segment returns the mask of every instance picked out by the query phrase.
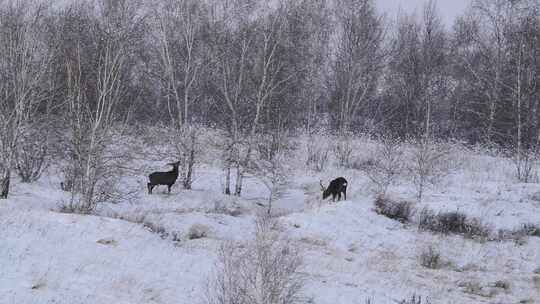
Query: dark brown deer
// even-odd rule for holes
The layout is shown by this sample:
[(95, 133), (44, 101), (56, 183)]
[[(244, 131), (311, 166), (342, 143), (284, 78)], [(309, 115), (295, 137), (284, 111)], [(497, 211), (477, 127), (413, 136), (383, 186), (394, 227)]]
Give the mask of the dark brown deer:
[(168, 188), (168, 193), (170, 193), (171, 188), (177, 180), (179, 172), (178, 169), (180, 162), (176, 162), (167, 164), (173, 166), (173, 170), (166, 172), (154, 172), (149, 175), (149, 183), (147, 184), (148, 188), (148, 193), (151, 194), (154, 187), (158, 185), (166, 185)]
[(341, 194), (342, 192), (344, 196), (344, 200), (348, 199), (346, 197), (347, 181), (346, 179), (342, 177), (338, 177), (330, 182), (329, 186), (326, 189), (322, 183), (322, 179), (320, 182), (321, 188), (323, 192), (323, 194), (322, 198), (325, 199), (331, 195), (332, 195), (332, 200), (335, 201), (336, 196), (338, 197), (338, 201), (341, 200)]

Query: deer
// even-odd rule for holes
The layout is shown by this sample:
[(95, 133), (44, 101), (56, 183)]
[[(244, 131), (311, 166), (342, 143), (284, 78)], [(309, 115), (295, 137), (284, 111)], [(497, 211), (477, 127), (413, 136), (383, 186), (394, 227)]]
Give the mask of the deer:
[(151, 181), (147, 184), (148, 190), (148, 194), (152, 194), (152, 189), (158, 185), (166, 185), (168, 188), (168, 192), (170, 195), (171, 188), (175, 183), (178, 177), (179, 172), (178, 168), (181, 162), (175, 162), (167, 164), (173, 167), (172, 171), (164, 172), (154, 172), (149, 175), (149, 181)]
[(330, 184), (326, 188), (322, 183), (322, 179), (320, 182), (321, 189), (323, 192), (322, 196), (323, 200), (332, 195), (332, 201), (335, 201), (336, 196), (338, 197), (338, 201), (341, 200), (341, 194), (342, 192), (344, 196), (344, 200), (348, 199), (346, 197), (347, 181), (346, 179), (342, 177), (338, 177), (330, 182)]

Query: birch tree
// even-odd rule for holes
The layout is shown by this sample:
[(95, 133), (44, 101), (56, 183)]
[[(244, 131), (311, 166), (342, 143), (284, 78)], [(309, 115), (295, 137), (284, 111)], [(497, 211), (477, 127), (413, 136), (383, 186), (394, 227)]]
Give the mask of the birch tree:
[(22, 1), (8, 2), (1, 1), (0, 6), (0, 200), (8, 197), (10, 187), (11, 173), (15, 158), (18, 142), (23, 128), (32, 117), (35, 109), (44, 99), (46, 92), (43, 83), (51, 61), (51, 57), (44, 39), (44, 21), (47, 11), (47, 6)]
[(203, 97), (200, 91), (200, 79), (208, 60), (202, 37), (204, 27), (206, 23), (207, 13), (205, 5), (201, 1), (187, 0), (164, 0), (161, 7), (156, 11), (157, 25), (156, 49), (158, 59), (157, 70), (157, 78), (165, 99), (171, 127), (174, 135), (173, 144), (176, 151), (183, 164), (183, 187), (191, 190), (192, 178), (197, 155), (201, 152), (199, 148), (197, 126), (194, 125), (194, 116), (190, 111)]
[(432, 0), (424, 7), (424, 13), (421, 22), (415, 16), (400, 16), (396, 35), (392, 40), (392, 51), (385, 82), (386, 88), (386, 100), (390, 103), (388, 112), (396, 113), (388, 118), (390, 129), (402, 136), (411, 136), (428, 138), (440, 135), (444, 130), (449, 79), (447, 71), (447, 57), (446, 34), (436, 11), (436, 6)]
[(253, 68), (251, 77), (254, 79), (254, 84), (257, 89), (253, 92), (255, 96), (251, 97), (254, 102), (255, 112), (249, 127), (249, 133), (247, 134), (248, 142), (247, 150), (243, 159), (237, 167), (237, 175), (236, 180), (235, 195), (240, 195), (242, 188), (242, 180), (244, 177), (244, 171), (248, 166), (256, 140), (255, 136), (261, 129), (261, 123), (263, 111), (270, 101), (273, 96), (277, 94), (284, 88), (294, 75), (286, 72), (285, 62), (281, 56), (284, 33), (285, 17), (283, 7), (281, 7), (264, 19), (263, 22), (260, 35), (261, 41), (256, 42), (259, 47), (256, 49), (255, 58), (255, 64)]
[(215, 88), (218, 93), (215, 98), (223, 105), (227, 115), (227, 120), (226, 124), (229, 136), (225, 144), (225, 193), (230, 194), (231, 190), (230, 186), (232, 169), (236, 172), (234, 195), (241, 195), (243, 180), (253, 154), (256, 134), (261, 131), (261, 123), (263, 111), (273, 97), (286, 87), (293, 75), (286, 72), (283, 56), (283, 40), (285, 19), (283, 8), (281, 7), (275, 11), (268, 13), (259, 19), (250, 22), (251, 15), (242, 16), (249, 21), (240, 24), (227, 24), (228, 28), (219, 34), (215, 50), (215, 62), (216, 74)]
[(332, 64), (332, 75), (330, 80), (331, 108), (335, 128), (342, 134), (349, 132), (354, 125), (360, 125), (366, 120), (373, 117), (368, 116), (368, 109), (373, 105), (384, 62), (383, 43), (385, 32), (382, 17), (376, 14), (374, 1), (370, 0), (354, 1), (344, 0), (339, 2), (336, 17), (338, 38), (335, 58)]
[[(249, 21), (252, 10), (249, 6), (244, 6), (247, 10), (242, 10), (235, 6), (227, 6), (228, 2), (224, 2), (222, 6), (214, 5), (213, 11), (222, 11), (222, 15), (215, 16), (212, 21), (211, 44), (213, 61), (212, 62), (213, 76), (210, 84), (214, 91), (214, 98), (220, 110), (225, 111), (226, 115), (221, 122), (226, 129), (226, 136), (221, 144), (223, 152), (223, 157), (225, 176), (224, 194), (231, 194), (231, 176), (234, 165), (240, 167), (240, 149), (243, 142), (241, 114), (244, 107), (248, 104), (247, 97), (249, 93), (248, 84), (248, 73), (249, 55), (252, 50), (253, 33), (249, 26)], [(242, 23), (236, 24), (234, 20), (240, 20), (244, 18)]]
[[(72, 22), (67, 26), (67, 31), (74, 31), (67, 41), (64, 50), (66, 57), (65, 67), (66, 81), (65, 102), (67, 111), (66, 122), (69, 129), (67, 150), (69, 151), (69, 167), (65, 190), (71, 191), (72, 197), (68, 205), (64, 206), (65, 211), (87, 213), (93, 212), (99, 202), (117, 199), (115, 185), (120, 177), (121, 164), (127, 160), (120, 147), (113, 147), (114, 136), (117, 135), (123, 121), (120, 110), (121, 104), (126, 101), (126, 86), (130, 81), (130, 46), (136, 44), (144, 16), (140, 14), (138, 4), (128, 1), (116, 2), (102, 1), (98, 7), (81, 5), (67, 10), (64, 20)], [(92, 67), (89, 62), (95, 63)]]
[(478, 0), (473, 2), (471, 15), (458, 24), (458, 50), (457, 61), (464, 72), (456, 76), (467, 82), (461, 89), (467, 100), (472, 100), (463, 108), (471, 114), (465, 117), (467, 121), (479, 121), (478, 126), (471, 122), (470, 125), (481, 130), (482, 140), (506, 148), (516, 165), (516, 174), (519, 180), (527, 183), (533, 175), (538, 156), (538, 103), (536, 97), (538, 93), (538, 33), (539, 23), (538, 14), (539, 6), (537, 1), (484, 1)]
[(532, 178), (537, 177), (536, 168), (538, 161), (540, 149), (540, 126), (538, 117), (540, 90), (540, 67), (538, 58), (540, 54), (540, 6), (529, 6), (529, 2), (525, 1), (518, 6), (519, 14), (512, 19), (508, 35), (511, 40), (510, 81), (514, 126), (513, 130), (514, 146), (514, 156), (517, 178), (523, 182), (530, 182)]
[(492, 1), (476, 0), (471, 3), (471, 12), (457, 21), (456, 26), (453, 50), (455, 60), (460, 74), (456, 78), (463, 81), (458, 91), (467, 95), (461, 98), (466, 102), (460, 110), (466, 122), (472, 124), (464, 128), (469, 128), (468, 132), (473, 132), (472, 137), (490, 143), (500, 142), (500, 136), (499, 121), (504, 110), (505, 96), (505, 68), (508, 64), (509, 55), (508, 50), (509, 43), (506, 29), (510, 18), (509, 14), (510, 2), (502, 0)]

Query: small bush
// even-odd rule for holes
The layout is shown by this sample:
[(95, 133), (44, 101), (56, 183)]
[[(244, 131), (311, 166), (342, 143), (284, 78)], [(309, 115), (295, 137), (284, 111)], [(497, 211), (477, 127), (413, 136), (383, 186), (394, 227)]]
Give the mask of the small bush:
[[(395, 303), (400, 304), (431, 304), (429, 298), (424, 298), (424, 299), (420, 296), (413, 294), (411, 298), (404, 299), (397, 301), (399, 300), (395, 300)], [(368, 298), (365, 300), (365, 304), (375, 304), (373, 298)]]
[(430, 209), (426, 208), (424, 208), (421, 212), (418, 221), (418, 226), (420, 230), (430, 231), (434, 231), (439, 232), (439, 224), (436, 213)]
[(461, 234), (468, 238), (473, 238), (478, 237), (485, 238), (489, 237), (491, 230), (486, 226), (477, 218), (468, 218), (465, 214), (458, 212), (442, 212), (436, 215), (432, 210), (424, 209), (421, 213), (419, 219), (419, 229), (422, 230), (437, 232), (445, 234), (455, 233), (457, 234)]
[(533, 278), (533, 282), (535, 287), (539, 292), (540, 290), (540, 277), (538, 276), (534, 276)]
[(358, 169), (363, 170), (375, 187), (378, 194), (384, 195), (389, 187), (392, 185), (403, 169), (403, 152), (401, 148), (401, 143), (398, 139), (386, 138), (381, 138), (381, 143), (373, 153), (370, 159), (354, 166)]
[(188, 239), (192, 240), (194, 239), (198, 239), (207, 237), (209, 232), (209, 228), (207, 226), (199, 224), (195, 224), (190, 227), (190, 228), (187, 235)]
[(498, 240), (512, 240), (518, 244), (522, 244), (526, 243), (526, 237), (540, 237), (540, 227), (534, 224), (523, 224), (520, 228), (511, 230), (505, 229), (500, 229), (498, 232)]
[(536, 192), (530, 195), (529, 198), (530, 200), (534, 200), (535, 201), (540, 202), (540, 191), (538, 192)]
[(37, 181), (48, 167), (50, 163), (49, 142), (49, 137), (47, 127), (43, 126), (42, 128), (36, 128), (32, 130), (24, 130), (21, 135), (21, 138), (16, 151), (15, 158), (15, 167), (17, 172), (23, 183), (29, 183)]
[(420, 261), (420, 264), (425, 267), (431, 269), (436, 269), (440, 268), (441, 264), (441, 256), (439, 251), (435, 248), (431, 246), (429, 246), (426, 250), (421, 253), (419, 257)]
[(72, 199), (68, 202), (61, 202), (58, 207), (59, 207), (59, 212), (63, 213), (72, 214), (77, 214), (86, 215), (93, 214), (95, 211), (95, 207), (96, 206), (92, 205), (83, 204), (73, 199)]
[(510, 290), (510, 282), (509, 282), (505, 280), (499, 280), (495, 282), (494, 282), (493, 286), (496, 288), (502, 289), (506, 291)]
[(350, 168), (351, 166), (352, 146), (351, 143), (349, 139), (344, 138), (340, 140), (335, 144), (334, 149), (334, 153), (337, 161), (337, 165), (340, 167), (346, 168)]
[(540, 227), (534, 224), (524, 224), (522, 228), (522, 229), (528, 237), (529, 236), (540, 237)]
[(412, 203), (405, 201), (396, 202), (381, 195), (376, 198), (375, 203), (375, 212), (377, 213), (398, 221), (402, 223), (410, 222), (414, 213), (414, 209)]
[(486, 298), (491, 298), (495, 296), (499, 291), (496, 287), (484, 286), (479, 282), (475, 281), (466, 281), (462, 282), (458, 282), (458, 287), (462, 288), (462, 291), (465, 293), (480, 296)]
[(304, 275), (300, 272), (302, 263), (302, 257), (297, 249), (286, 236), (281, 235), (279, 231), (274, 228), (277, 224), (272, 218), (259, 218), (256, 222), (256, 229), (254, 238), (240, 247), (232, 243), (227, 243), (223, 245), (218, 253), (218, 260), (215, 270), (208, 280), (205, 303), (210, 304), (237, 303), (263, 304), (272, 303), (285, 303), (290, 304), (305, 303), (302, 293), (304, 285)]
[(327, 164), (329, 156), (329, 148), (324, 144), (320, 144), (320, 142), (315, 140), (311, 138), (307, 145), (307, 152), (308, 158), (307, 156), (306, 166), (318, 172), (323, 171)]
[(428, 186), (436, 185), (443, 177), (449, 174), (448, 161), (450, 150), (446, 145), (435, 142), (432, 142), (426, 139), (422, 139), (414, 144), (415, 148), (412, 152), (412, 159), (409, 163), (408, 170), (411, 176), (417, 191), (417, 197), (420, 202)]
[(401, 304), (429, 304), (431, 303), (429, 299), (430, 298), (423, 298), (420, 296), (418, 296), (415, 294), (414, 293), (410, 299), (402, 299), (401, 301), (397, 301), (396, 303)]
[(166, 231), (165, 227), (162, 226), (149, 221), (145, 221), (143, 224), (143, 226), (149, 230), (151, 232), (158, 234), (162, 239), (166, 239), (169, 235), (170, 234)]
[(224, 202), (220, 200), (216, 200), (215, 202), (214, 200), (214, 207), (207, 211), (207, 213), (222, 214), (228, 215), (233, 217), (237, 217), (241, 216), (244, 212), (246, 210), (244, 210), (239, 206), (231, 205), (233, 206), (227, 206)]
[(444, 233), (448, 233), (452, 232), (457, 233), (465, 233), (468, 231), (467, 224), (467, 217), (465, 214), (458, 212), (443, 212), (445, 213), (440, 213), (437, 217), (439, 225), (439, 229)]

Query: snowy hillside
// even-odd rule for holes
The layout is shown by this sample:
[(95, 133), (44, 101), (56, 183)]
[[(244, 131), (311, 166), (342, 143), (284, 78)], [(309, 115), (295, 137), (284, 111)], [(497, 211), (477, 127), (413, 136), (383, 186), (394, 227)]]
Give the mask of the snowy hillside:
[[(326, 169), (319, 173), (306, 168), (303, 149), (299, 148), (294, 155), (287, 185), (276, 201), (274, 211), (280, 234), (287, 235), (304, 260), (300, 270), (306, 281), (301, 294), (308, 303), (393, 303), (419, 295), (433, 303), (540, 303), (540, 237), (497, 238), (497, 229), (514, 229), (523, 224), (540, 224), (540, 203), (534, 195), (540, 188), (538, 184), (520, 184), (513, 181), (510, 164), (501, 158), (485, 156), (461, 148), (453, 150), (452, 159), (460, 159), (449, 174), (426, 194), (422, 202), (413, 204), (417, 211), (410, 222), (403, 224), (375, 212), (372, 184), (361, 169), (339, 169), (331, 159)], [(175, 185), (170, 196), (162, 186), (152, 196), (146, 194), (146, 171), (125, 181), (140, 189), (129, 202), (100, 205), (95, 216), (59, 213), (61, 204), (69, 199), (59, 188), (59, 179), (53, 167), (37, 184), (23, 184), (16, 180), (10, 198), (0, 202), (0, 303), (204, 303), (208, 281), (214, 271), (219, 247), (226, 241), (234, 241), (238, 246), (252, 238), (257, 214), (264, 214), (267, 190), (256, 178), (248, 178), (243, 197), (238, 198), (222, 194), (223, 171), (211, 164), (202, 164), (197, 167), (193, 190), (183, 190), (180, 185)], [(417, 220), (423, 206), (434, 210), (459, 211), (482, 220), (492, 231), (487, 239), (470, 239), (458, 234), (444, 234), (418, 230)], [(326, 181), (342, 175), (349, 180), (347, 201), (334, 202), (320, 200), (319, 179)], [(401, 175), (388, 191), (393, 199), (415, 201), (410, 180)], [(441, 254), (436, 268), (422, 267), (420, 256), (430, 248)], [(354, 144), (365, 148), (354, 155), (357, 159), (366, 158), (377, 143), (358, 139)], [(158, 169), (164, 163), (154, 162), (146, 165)], [(299, 139), (299, 145), (304, 146), (307, 141)]]

